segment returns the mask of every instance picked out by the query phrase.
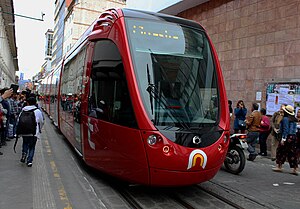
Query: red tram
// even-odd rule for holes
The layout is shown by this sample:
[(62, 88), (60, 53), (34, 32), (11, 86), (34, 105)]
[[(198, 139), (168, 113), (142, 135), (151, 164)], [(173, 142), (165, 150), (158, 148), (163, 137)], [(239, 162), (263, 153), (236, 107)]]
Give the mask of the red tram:
[(229, 142), (229, 117), (226, 94), (220, 66), (215, 49), (203, 27), (195, 22), (167, 15), (126, 9), (110, 9), (105, 12), (91, 25), (66, 56), (60, 65), (44, 79), (39, 93), (43, 95), (42, 106), (88, 165), (133, 183), (157, 186), (174, 186), (195, 184), (206, 181), (214, 177), (224, 161)]

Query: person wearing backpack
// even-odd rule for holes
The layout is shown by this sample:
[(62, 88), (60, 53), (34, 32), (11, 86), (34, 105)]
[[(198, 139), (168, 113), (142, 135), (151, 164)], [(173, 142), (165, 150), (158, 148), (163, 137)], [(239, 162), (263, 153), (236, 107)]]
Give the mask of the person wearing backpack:
[(36, 103), (37, 103), (35, 97), (31, 97), (26, 100), (27, 104), (22, 110), (19, 116), (17, 124), (17, 138), (14, 147), (14, 149), (16, 144), (19, 136), (22, 136), (23, 140), (22, 149), (22, 156), (20, 161), (24, 163), (26, 162), (28, 167), (32, 167), (32, 164), (35, 150), (35, 146), (38, 138), (40, 138), (41, 130), (43, 126), (44, 122), (43, 114), (39, 108), (37, 108)]
[(274, 113), (271, 119), (271, 136), (272, 134), (271, 143), (271, 160), (274, 161), (276, 160), (276, 153), (279, 142), (280, 144), (281, 137), (280, 128), (280, 124), (284, 116), (283, 106), (284, 107), (288, 104), (283, 104), (280, 106), (280, 110)]

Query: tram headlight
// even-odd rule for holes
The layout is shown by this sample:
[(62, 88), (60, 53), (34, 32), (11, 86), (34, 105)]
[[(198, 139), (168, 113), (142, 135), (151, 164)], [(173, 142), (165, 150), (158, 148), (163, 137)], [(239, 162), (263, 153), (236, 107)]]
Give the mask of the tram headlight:
[(150, 135), (147, 139), (147, 141), (149, 145), (153, 145), (157, 143), (158, 140), (157, 136), (153, 135)]
[(226, 143), (229, 137), (226, 135), (224, 137), (224, 143)]

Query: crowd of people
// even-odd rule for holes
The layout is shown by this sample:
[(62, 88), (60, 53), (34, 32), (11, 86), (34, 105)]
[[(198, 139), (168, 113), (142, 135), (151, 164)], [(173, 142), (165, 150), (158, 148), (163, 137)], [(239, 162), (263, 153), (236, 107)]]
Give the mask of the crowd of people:
[[(13, 91), (14, 90), (5, 88), (0, 90), (0, 133), (1, 137), (0, 142), (0, 147), (5, 146), (6, 146), (8, 141), (12, 141), (10, 140), (15, 137), (16, 125), (16, 123), (17, 117), (21, 110), (22, 106), (22, 99), (17, 94), (13, 93)], [(3, 155), (2, 151), (1, 153), (0, 151), (0, 155)]]
[[(271, 160), (276, 162), (276, 166), (272, 171), (278, 172), (282, 172), (283, 170), (282, 166), (287, 160), (291, 169), (291, 174), (298, 175), (298, 165), (300, 162), (300, 110), (299, 108), (296, 114), (294, 107), (290, 105), (282, 104), (279, 110), (270, 118), (266, 115), (266, 109), (260, 107), (260, 111), (257, 103), (253, 103), (251, 109), (251, 113), (247, 115), (247, 109), (244, 104), (243, 100), (239, 100), (233, 112), (231, 105), (232, 101), (228, 102), (230, 111), (234, 113), (234, 120), (233, 125), (234, 133), (247, 133), (247, 139), (249, 156), (248, 156), (247, 160), (254, 161), (257, 155), (268, 156), (267, 149), (267, 141), (270, 137), (270, 152)], [(260, 153), (256, 152), (256, 144), (259, 143)]]
[[(36, 95), (28, 91), (24, 91), (20, 93), (16, 93), (11, 89), (5, 88), (0, 90), (0, 147), (8, 145), (6, 143), (19, 136), (17, 129), (19, 124), (20, 118), (23, 112), (33, 110), (35, 116), (33, 124), (34, 128), (34, 134), (28, 134), (30, 135), (22, 134), (19, 135), (23, 138), (22, 151), (22, 156), (20, 161), (23, 163), (26, 161), (28, 167), (31, 167), (33, 159), (37, 138), (39, 138), (44, 121), (44, 118), (42, 112), (38, 107), (36, 100)], [(1, 151), (0, 155), (4, 155)]]

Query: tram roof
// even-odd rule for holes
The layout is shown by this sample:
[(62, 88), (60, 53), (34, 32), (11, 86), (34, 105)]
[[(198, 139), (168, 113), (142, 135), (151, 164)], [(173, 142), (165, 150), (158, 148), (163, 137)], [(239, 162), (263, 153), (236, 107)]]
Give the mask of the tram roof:
[(186, 25), (191, 27), (198, 28), (204, 30), (204, 29), (201, 25), (196, 22), (178, 17), (165, 14), (161, 13), (157, 13), (146, 11), (136, 10), (124, 8), (122, 10), (124, 17), (128, 17), (139, 18), (150, 19), (164, 21), (170, 22), (177, 23), (181, 25)]

